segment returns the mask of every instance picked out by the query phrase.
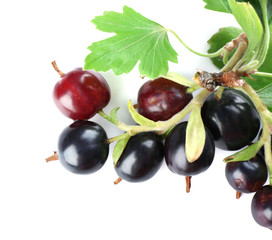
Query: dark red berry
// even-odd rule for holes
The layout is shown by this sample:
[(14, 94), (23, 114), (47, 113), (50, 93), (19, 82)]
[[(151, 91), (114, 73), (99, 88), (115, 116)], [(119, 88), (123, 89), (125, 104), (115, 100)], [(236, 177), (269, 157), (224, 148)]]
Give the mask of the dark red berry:
[(63, 75), (60, 81), (56, 83), (53, 93), (53, 98), (57, 106), (62, 113), (66, 116), (70, 118), (75, 120), (79, 120), (88, 119), (95, 115), (98, 111), (102, 109), (107, 105), (110, 100), (110, 89), (107, 83), (103, 77), (99, 73), (92, 71), (83, 71), (80, 67), (68, 73)]
[(192, 94), (186, 93), (186, 87), (182, 85), (167, 79), (161, 77), (154, 80), (147, 81), (146, 83), (142, 85), (138, 92), (138, 112), (145, 117), (154, 121), (162, 121), (170, 119), (174, 115), (180, 111), (190, 102), (192, 98)]

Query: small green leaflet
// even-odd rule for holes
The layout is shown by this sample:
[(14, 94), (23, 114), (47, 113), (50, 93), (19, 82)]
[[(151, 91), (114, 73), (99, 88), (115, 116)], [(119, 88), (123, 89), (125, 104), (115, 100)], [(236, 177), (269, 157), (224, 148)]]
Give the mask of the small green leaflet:
[(165, 76), (169, 70), (168, 61), (176, 63), (178, 62), (176, 51), (172, 47), (169, 41), (167, 33), (167, 29), (157, 23), (150, 20), (135, 11), (131, 8), (124, 6), (123, 13), (119, 13), (111, 11), (105, 13), (101, 16), (95, 17), (92, 21), (98, 29), (102, 31), (117, 34), (99, 42), (95, 42), (87, 48), (92, 52), (86, 56), (84, 70), (92, 69), (98, 71), (107, 71), (111, 69), (117, 75), (124, 73), (129, 73), (140, 60), (139, 69), (140, 74), (147, 76), (152, 79), (153, 79), (161, 75)]
[(225, 158), (224, 161), (227, 162), (248, 161), (246, 160), (248, 160), (256, 155), (261, 147), (263, 146), (263, 143), (260, 141), (258, 141), (248, 147), (232, 155)]
[(254, 50), (259, 44), (262, 38), (263, 34), (263, 27), (261, 22), (255, 10), (252, 6), (251, 4), (243, 2), (242, 3), (238, 3), (234, 0), (229, 0), (229, 4), (232, 10), (232, 13), (246, 34), (248, 39), (249, 45), (247, 51), (250, 52)]
[(203, 151), (205, 143), (206, 135), (204, 125), (201, 116), (201, 105), (196, 105), (193, 109), (189, 118), (188, 124), (186, 130), (186, 137), (185, 146), (186, 156), (189, 162), (191, 163), (197, 160), (201, 155)]
[(152, 120), (149, 119), (143, 116), (137, 112), (133, 105), (131, 100), (129, 100), (128, 103), (128, 109), (131, 115), (135, 122), (136, 122), (141, 125), (148, 127), (156, 127), (157, 125), (157, 123)]
[(205, 8), (210, 10), (222, 12), (231, 13), (231, 11), (230, 7), (228, 3), (228, 0), (202, 0), (206, 3)]
[(118, 141), (115, 146), (113, 151), (113, 155), (112, 155), (115, 166), (116, 165), (126, 146), (131, 136), (127, 135), (125, 138), (118, 140)]

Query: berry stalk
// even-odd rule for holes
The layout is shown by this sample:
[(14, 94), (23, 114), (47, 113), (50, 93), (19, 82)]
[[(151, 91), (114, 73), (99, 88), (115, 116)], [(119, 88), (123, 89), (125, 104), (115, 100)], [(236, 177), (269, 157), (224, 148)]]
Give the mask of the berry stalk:
[(183, 119), (186, 115), (190, 113), (193, 108), (198, 105), (202, 105), (204, 101), (209, 94), (211, 92), (207, 91), (209, 90), (203, 89), (183, 110), (178, 113), (168, 120), (167, 121), (163, 121), (153, 122), (153, 126), (139, 125), (127, 125), (124, 123), (119, 121), (119, 122), (116, 126), (121, 130), (125, 131), (131, 136), (136, 134), (142, 132), (156, 131), (165, 132), (170, 128), (175, 125)]
[(252, 87), (246, 83), (243, 86), (243, 90), (250, 96), (256, 108), (260, 115), (263, 128), (261, 137), (264, 142), (265, 152), (265, 161), (268, 168), (270, 185), (272, 185), (272, 163), (271, 142), (271, 130), (272, 128), (271, 121), (268, 120), (271, 118), (271, 114), (258, 96)]
[(270, 139), (264, 144), (265, 152), (265, 161), (267, 165), (269, 172), (269, 183), (272, 187), (272, 160), (271, 145), (271, 141)]
[(247, 49), (248, 45), (247, 41), (246, 40), (242, 40), (239, 44), (237, 49), (233, 56), (232, 57), (221, 70), (223, 72), (227, 72), (232, 70), (239, 62), (244, 55)]
[(272, 79), (272, 73), (262, 72), (256, 72), (252, 74), (255, 75), (265, 77), (271, 77)]
[(215, 57), (220, 56), (224, 51), (225, 47), (220, 48), (219, 50), (213, 53), (201, 53), (194, 50), (187, 45), (173, 30), (169, 29), (166, 30), (170, 32), (179, 40), (179, 41), (186, 49), (195, 54), (199, 56), (212, 58)]

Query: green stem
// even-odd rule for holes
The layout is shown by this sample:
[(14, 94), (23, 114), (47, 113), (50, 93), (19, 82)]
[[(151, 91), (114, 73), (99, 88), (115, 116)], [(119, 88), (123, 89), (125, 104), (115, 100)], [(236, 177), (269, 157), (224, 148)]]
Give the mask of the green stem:
[(224, 65), (226, 65), (229, 59), (229, 57), (231, 53), (231, 52), (226, 49), (225, 48), (222, 54), (223, 54), (223, 61)]
[(269, 130), (270, 130), (270, 134), (272, 134), (272, 114), (267, 108), (263, 113), (263, 117), (268, 126)]
[(220, 86), (217, 91), (216, 91), (214, 95), (216, 96), (214, 97), (218, 100), (221, 99), (224, 89), (225, 88)]
[(196, 104), (202, 104), (206, 98), (210, 93), (210, 92), (205, 89), (203, 89), (183, 110), (178, 113), (168, 120), (166, 121), (159, 121), (154, 123), (154, 126), (131, 125), (127, 125), (122, 122), (118, 122), (117, 127), (121, 130), (125, 131), (130, 135), (134, 135), (141, 132), (156, 131), (160, 131), (164, 132), (168, 130), (171, 127), (175, 125), (183, 119), (193, 108)]
[(272, 73), (262, 72), (257, 72), (253, 73), (253, 75), (265, 77), (271, 77), (272, 79)]
[(263, 132), (261, 138), (264, 143), (265, 151), (265, 161), (269, 171), (269, 177), (270, 185), (272, 185), (272, 163), (271, 142), (271, 132), (270, 127), (271, 129), (271, 124), (269, 112), (258, 96), (256, 92), (254, 90), (249, 84), (245, 83), (243, 86), (243, 90), (249, 95), (253, 102), (261, 118)]
[(230, 71), (236, 66), (239, 61), (243, 56), (245, 53), (247, 49), (248, 45), (246, 41), (241, 41), (238, 46), (237, 50), (236, 51), (231, 58), (227, 63), (221, 70), (222, 72), (226, 72)]
[(243, 64), (243, 66), (244, 66), (250, 63), (255, 60), (257, 55), (256, 51), (252, 50), (254, 51), (249, 52), (246, 59)]
[(191, 52), (199, 56), (206, 57), (207, 57), (211, 58), (220, 56), (223, 52), (224, 51), (224, 47), (220, 48), (217, 52), (211, 53), (210, 54), (200, 53), (196, 51), (191, 48), (185, 43), (184, 42), (173, 30), (168, 29), (166, 29), (170, 32), (178, 39), (183, 46)]
[(118, 136), (107, 139), (106, 141), (108, 144), (112, 143), (121, 139), (123, 139), (129, 136), (129, 134), (127, 133), (123, 133), (125, 134), (118, 135)]
[(245, 65), (244, 65), (238, 69), (238, 72), (243, 73), (247, 72), (249, 73), (251, 72), (258, 67), (259, 63), (259, 61), (257, 60), (253, 60), (253, 61)]
[(109, 116), (105, 113), (104, 112), (103, 110), (99, 110), (98, 113), (100, 116), (107, 120), (116, 125), (117, 124), (119, 123), (113, 119), (113, 118)]
[(188, 93), (192, 93), (197, 90), (201, 88), (199, 85), (195, 85), (197, 86), (187, 88), (186, 92)]
[(264, 27), (264, 33), (263, 40), (260, 47), (260, 51), (257, 57), (258, 62), (259, 60), (259, 66), (258, 64), (257, 68), (261, 66), (264, 61), (265, 61), (269, 46), (270, 38), (270, 32), (268, 20), (267, 9), (267, 4), (268, 4), (267, 0), (262, 0), (264, 1), (260, 1), (261, 6), (262, 10), (263, 19)]
[[(269, 137), (269, 139), (265, 142), (264, 146), (265, 150), (265, 161), (268, 168), (269, 176), (269, 180), (271, 187), (272, 185), (272, 161), (271, 144), (271, 137)], [(263, 126), (263, 131), (265, 131), (269, 133), (269, 130), (267, 126)]]
[(264, 105), (259, 97), (255, 91), (249, 84), (245, 83), (243, 86), (243, 90), (249, 95), (253, 102), (256, 108), (260, 115), (261, 116), (265, 113), (267, 109), (265, 105)]

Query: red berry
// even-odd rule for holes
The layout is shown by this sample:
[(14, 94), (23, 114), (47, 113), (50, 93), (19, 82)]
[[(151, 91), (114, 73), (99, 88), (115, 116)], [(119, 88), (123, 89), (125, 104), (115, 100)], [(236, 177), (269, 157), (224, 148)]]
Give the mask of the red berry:
[(161, 77), (154, 80), (147, 81), (139, 90), (138, 95), (138, 112), (145, 117), (154, 121), (162, 121), (170, 119), (174, 115), (180, 111), (190, 102), (192, 98), (192, 94), (186, 93), (186, 87), (182, 85), (167, 79)]
[(60, 81), (56, 83), (53, 93), (53, 98), (57, 106), (62, 113), (66, 116), (72, 119), (77, 120), (89, 119), (106, 106), (110, 100), (110, 89), (107, 83), (103, 77), (99, 73), (92, 71), (84, 71), (80, 68), (78, 68), (66, 74), (64, 74), (57, 69), (56, 69), (62, 77)]

